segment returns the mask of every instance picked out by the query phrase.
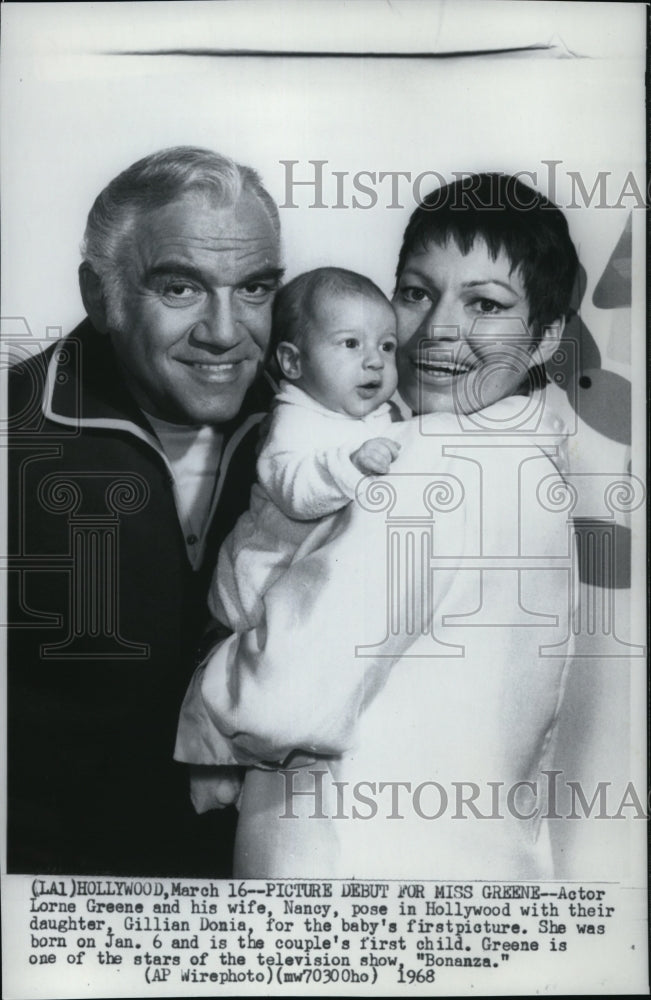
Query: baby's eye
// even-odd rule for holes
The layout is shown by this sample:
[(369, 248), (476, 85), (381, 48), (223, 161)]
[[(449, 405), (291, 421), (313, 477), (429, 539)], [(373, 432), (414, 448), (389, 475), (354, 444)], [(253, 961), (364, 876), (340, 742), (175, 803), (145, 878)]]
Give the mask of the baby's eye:
[(344, 342), (344, 346), (349, 349), (356, 349), (359, 345), (359, 340), (355, 338), (346, 338)]
[(394, 353), (396, 349), (396, 344), (392, 341), (385, 341), (381, 346), (381, 351), (388, 353)]

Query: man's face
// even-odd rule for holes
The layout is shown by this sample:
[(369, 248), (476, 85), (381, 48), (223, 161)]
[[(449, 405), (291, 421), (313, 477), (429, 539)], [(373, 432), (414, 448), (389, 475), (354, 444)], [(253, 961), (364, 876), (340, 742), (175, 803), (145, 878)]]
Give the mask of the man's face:
[(144, 411), (163, 420), (188, 425), (219, 424), (237, 416), (246, 393), (263, 364), (270, 331), (272, 302), (281, 274), (278, 240), (264, 208), (253, 195), (245, 193), (234, 207), (217, 207), (209, 196), (197, 190), (138, 218), (122, 264), (123, 283), (120, 323), (108, 315), (109, 334), (130, 392)]
[(432, 243), (424, 249), (410, 253), (400, 276), (393, 301), (398, 323), (398, 355), (399, 389), (406, 402), (417, 412), (474, 412), (514, 393), (526, 379), (528, 369), (544, 360), (528, 329), (530, 307), (523, 281), (503, 250), (494, 261), (485, 242), (478, 238), (465, 256), (452, 239), (444, 247)]

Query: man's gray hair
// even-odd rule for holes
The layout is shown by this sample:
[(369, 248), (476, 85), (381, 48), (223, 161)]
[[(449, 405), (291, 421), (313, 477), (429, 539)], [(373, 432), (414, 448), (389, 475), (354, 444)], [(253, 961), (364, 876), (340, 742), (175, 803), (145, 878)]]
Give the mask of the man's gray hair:
[(179, 146), (162, 150), (145, 157), (130, 166), (111, 181), (97, 197), (89, 214), (81, 250), (83, 259), (101, 280), (103, 288), (114, 309), (121, 310), (121, 252), (126, 239), (132, 231), (140, 213), (166, 205), (192, 190), (204, 191), (212, 197), (219, 206), (230, 207), (235, 205), (243, 193), (248, 192), (257, 198), (265, 210), (278, 238), (281, 232), (277, 205), (264, 187), (257, 172), (211, 150), (189, 146)]

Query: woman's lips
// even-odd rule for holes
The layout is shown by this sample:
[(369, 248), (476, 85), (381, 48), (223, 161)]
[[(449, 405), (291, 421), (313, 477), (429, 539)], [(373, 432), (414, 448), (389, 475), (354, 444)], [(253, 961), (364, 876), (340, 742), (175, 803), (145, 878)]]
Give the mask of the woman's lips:
[(473, 369), (470, 365), (463, 362), (432, 358), (431, 356), (418, 356), (410, 359), (411, 364), (418, 374), (419, 378), (426, 381), (431, 381), (438, 384), (451, 383), (458, 379), (467, 375)]

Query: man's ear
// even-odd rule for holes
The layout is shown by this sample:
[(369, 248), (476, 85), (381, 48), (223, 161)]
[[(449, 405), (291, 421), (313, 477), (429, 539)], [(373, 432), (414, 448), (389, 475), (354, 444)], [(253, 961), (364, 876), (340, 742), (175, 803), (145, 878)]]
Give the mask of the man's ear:
[(300, 352), (296, 345), (283, 341), (278, 344), (276, 350), (276, 358), (279, 366), (284, 377), (290, 380), (295, 381), (301, 377), (301, 367)]
[(537, 363), (546, 364), (558, 348), (565, 328), (565, 317), (561, 317), (551, 323), (548, 323), (543, 326), (542, 335), (536, 346), (535, 354)]
[(94, 327), (101, 333), (106, 334), (108, 330), (107, 313), (105, 299), (100, 279), (87, 262), (83, 262), (79, 268), (79, 282), (81, 295), (84, 307)]

